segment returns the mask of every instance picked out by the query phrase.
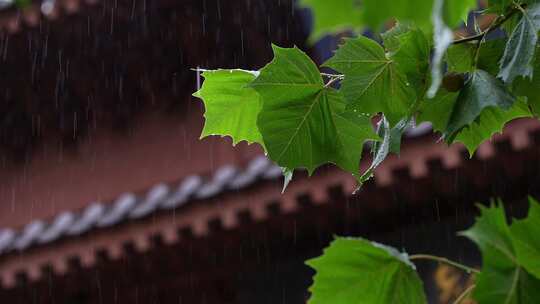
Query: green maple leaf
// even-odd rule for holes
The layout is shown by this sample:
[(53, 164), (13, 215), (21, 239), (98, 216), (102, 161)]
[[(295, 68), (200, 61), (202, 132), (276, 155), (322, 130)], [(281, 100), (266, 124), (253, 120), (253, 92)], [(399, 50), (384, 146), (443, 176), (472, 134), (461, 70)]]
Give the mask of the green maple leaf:
[(449, 92), (441, 88), (433, 99), (423, 101), (420, 107), (419, 113), (417, 117), (417, 123), (430, 122), (434, 130), (443, 133), (445, 130), (456, 102), (458, 94), (457, 92)]
[(481, 213), (480, 217), (476, 219), (474, 226), (461, 234), (475, 242), (481, 248), (483, 263), (481, 273), (477, 276), (476, 287), (473, 293), (473, 298), (480, 303), (501, 304), (527, 304), (537, 303), (540, 298), (540, 280), (531, 275), (524, 269), (519, 264), (508, 225), (506, 221), (504, 209), (500, 206), (480, 207)]
[(510, 109), (506, 110), (495, 107), (489, 107), (484, 110), (477, 119), (468, 126), (459, 131), (455, 137), (454, 142), (462, 142), (468, 150), (470, 155), (472, 156), (480, 144), (491, 137), (496, 133), (502, 133), (504, 126), (510, 121), (519, 118), (532, 116), (527, 104), (524, 100), (518, 99)]
[(306, 168), (310, 174), (319, 166), (326, 163), (333, 163), (346, 170), (358, 177), (359, 164), (364, 142), (368, 140), (373, 140), (377, 138), (368, 115), (345, 110), (345, 101), (337, 90), (325, 86), (317, 67), (307, 55), (297, 48), (281, 48), (273, 45), (274, 55), (274, 60), (262, 69), (259, 76), (250, 85), (262, 96), (263, 104), (257, 123), (269, 156), (282, 167), (289, 168)]
[(447, 68), (449, 72), (454, 72), (461, 73), (473, 71), (474, 69), (473, 59), (474, 55), (474, 46), (466, 43), (456, 44), (449, 47), (445, 55), (445, 59), (447, 64)]
[(521, 265), (530, 273), (540, 279), (540, 204), (532, 198), (529, 199), (530, 207), (527, 218), (520, 220), (514, 220), (510, 227), (510, 230), (516, 254), (517, 261)]
[(346, 39), (344, 44), (339, 48), (334, 56), (327, 61), (324, 65), (333, 69), (345, 75), (341, 89), (348, 103), (347, 109), (361, 113), (366, 113), (372, 115), (382, 111), (392, 126), (404, 117), (410, 115), (416, 100), (416, 95), (406, 76), (392, 59), (387, 58), (382, 47), (372, 40), (361, 36), (353, 39)]
[(420, 0), (363, 0), (364, 18), (366, 24), (375, 30), (379, 30), (384, 23), (385, 22), (395, 18), (402, 21), (411, 21), (420, 26), (429, 26), (432, 7), (432, 1)]
[(200, 138), (212, 135), (231, 136), (234, 145), (241, 141), (246, 141), (249, 143), (257, 143), (262, 144), (262, 137), (256, 124), (257, 117), (262, 107), (259, 95), (256, 91), (248, 86), (256, 77), (257, 72), (240, 70), (215, 70), (202, 72), (202, 75), (205, 79), (201, 89), (192, 95), (203, 100), (205, 108), (205, 124)]
[(533, 75), (533, 66), (534, 56), (538, 39), (538, 32), (540, 29), (540, 4), (536, 4), (531, 6), (523, 12), (523, 16), (511, 34), (509, 38), (502, 58), (500, 62), (500, 71), (498, 75), (504, 82), (511, 83), (517, 76), (523, 76), (532, 79)]
[(499, 72), (498, 64), (503, 54), (506, 43), (506, 39), (494, 39), (482, 43), (479, 51), (478, 60), (475, 68), (474, 63), (474, 59), (476, 47), (476, 44), (465, 43), (453, 45), (447, 50), (446, 56), (446, 60), (448, 67), (448, 71), (461, 73), (472, 72), (477, 68), (494, 75)]
[(521, 96), (526, 97), (527, 101), (533, 112), (536, 116), (540, 116), (540, 93), (539, 95), (540, 87), (540, 59), (536, 58), (534, 66), (534, 75), (532, 79), (520, 77), (515, 80), (513, 84), (513, 91), (517, 96)]
[(429, 59), (431, 48), (430, 44), (422, 30), (414, 27), (408, 27), (406, 30), (400, 29), (405, 26), (398, 25), (397, 27), (383, 35), (383, 39), (385, 47), (390, 50), (389, 58), (393, 61), (406, 76), (409, 82), (416, 90), (417, 96), (423, 96), (425, 92), (427, 83), (429, 63)]
[[(489, 139), (497, 132), (501, 132), (505, 124), (512, 120), (522, 117), (530, 117), (531, 113), (527, 105), (521, 97), (507, 110), (497, 107), (486, 107), (475, 120), (455, 133), (453, 137), (448, 139), (448, 143), (461, 142), (465, 145), (468, 150), (470, 155), (472, 156), (480, 144)], [(434, 130), (444, 133), (447, 128), (450, 118), (457, 101), (458, 93), (454, 92), (448, 92), (444, 90), (439, 90), (439, 93), (432, 100), (426, 101), (422, 104), (417, 120), (419, 122), (431, 122)]]
[(419, 304), (427, 302), (424, 293), (422, 283), (416, 271), (415, 267), (409, 260), (407, 254), (399, 253), (396, 249), (359, 238), (336, 238), (324, 251), (323, 256), (305, 262), (316, 271), (313, 284), (310, 288), (311, 296), (308, 304), (355, 304), (359, 303), (370, 304), (385, 304), (389, 303), (398, 304), (412, 303)]
[(443, 12), (445, 22), (449, 27), (453, 28), (457, 26), (462, 22), (467, 20), (468, 14), (471, 10), (477, 6), (477, 0), (445, 0), (444, 3), (444, 14)]
[(412, 30), (414, 27), (415, 29), (414, 25), (408, 22), (396, 21), (396, 24), (385, 32), (381, 33), (381, 37), (383, 41), (384, 48), (390, 53), (396, 52), (399, 48), (401, 44), (402, 39), (400, 37)]
[(357, 0), (335, 0), (331, 1), (325, 0), (301, 0), (299, 5), (311, 8), (314, 20), (313, 29), (309, 39), (313, 43), (328, 34), (338, 33), (347, 30), (356, 30), (362, 27), (362, 14), (359, 6)]
[(489, 3), (488, 12), (499, 14), (503, 14), (504, 13), (506, 9), (512, 2), (512, 0), (490, 0)]
[(460, 92), (457, 98), (443, 135), (446, 137), (449, 142), (452, 142), (457, 132), (477, 119), (484, 109), (488, 107), (498, 107), (504, 110), (508, 110), (513, 104), (515, 100), (514, 96), (508, 92), (502, 83), (488, 73), (482, 70), (474, 70), (466, 82), (464, 87)]

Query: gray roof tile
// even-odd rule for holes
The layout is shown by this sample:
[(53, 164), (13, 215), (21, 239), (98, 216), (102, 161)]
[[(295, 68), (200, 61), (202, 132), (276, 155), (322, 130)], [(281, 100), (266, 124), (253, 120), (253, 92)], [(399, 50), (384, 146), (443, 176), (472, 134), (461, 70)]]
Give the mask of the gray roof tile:
[(157, 209), (159, 205), (168, 195), (170, 191), (169, 187), (166, 184), (162, 183), (151, 188), (144, 199), (129, 213), (129, 217), (133, 219), (141, 218), (151, 213)]
[(57, 239), (67, 231), (75, 220), (75, 215), (71, 212), (63, 212), (56, 217), (50, 226), (41, 233), (37, 240), (38, 243), (46, 243), (51, 242)]
[(101, 218), (105, 211), (105, 208), (103, 204), (98, 202), (94, 202), (85, 208), (80, 217), (71, 225), (66, 232), (67, 235), (71, 235), (73, 236), (82, 234), (94, 227), (100, 218)]
[(133, 209), (137, 201), (136, 196), (132, 193), (124, 193), (117, 199), (113, 205), (103, 216), (97, 223), (97, 227), (108, 227), (116, 224), (123, 220), (127, 215), (129, 211)]
[(19, 250), (23, 250), (27, 248), (35, 242), (39, 237), (45, 228), (45, 222), (40, 220), (36, 220), (26, 225), (21, 234), (17, 236), (13, 244), (13, 248)]

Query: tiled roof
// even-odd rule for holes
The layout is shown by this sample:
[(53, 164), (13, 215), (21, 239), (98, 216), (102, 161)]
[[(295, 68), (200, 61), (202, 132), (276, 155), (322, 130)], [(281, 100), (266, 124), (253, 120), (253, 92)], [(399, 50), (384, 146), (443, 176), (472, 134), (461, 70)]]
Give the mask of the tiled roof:
[(118, 224), (123, 221), (143, 218), (157, 211), (178, 208), (192, 200), (208, 199), (228, 190), (238, 190), (251, 185), (260, 180), (276, 179), (281, 176), (281, 169), (272, 163), (264, 156), (259, 156), (251, 161), (243, 170), (230, 165), (219, 168), (211, 178), (205, 180), (200, 176), (195, 175), (184, 178), (179, 184), (172, 186), (163, 183), (155, 185), (142, 196), (137, 196), (133, 193), (125, 193), (121, 195), (111, 204), (105, 204), (101, 202), (90, 203), (86, 208), (78, 212), (66, 211), (59, 214), (51, 221), (35, 220), (29, 223), (22, 229), (18, 231), (11, 229), (0, 229), (0, 255), (13, 251), (21, 251), (33, 246), (49, 243), (63, 237), (72, 237), (84, 234), (93, 229), (105, 228)]
[[(141, 195), (130, 193), (123, 194), (110, 204), (95, 202), (78, 212), (66, 211), (47, 221), (36, 220), (17, 231), (7, 229), (0, 233), (0, 247), (4, 253), (0, 258), (0, 286), (11, 287), (15, 285), (17, 274), (24, 274), (30, 281), (40, 280), (42, 267), (49, 265), (60, 275), (68, 270), (67, 261), (76, 257), (84, 267), (92, 267), (96, 261), (96, 254), (104, 250), (109, 257), (116, 259), (123, 255), (125, 243), (133, 243), (137, 251), (145, 252), (151, 247), (153, 237), (158, 236), (164, 243), (173, 244), (183, 240), (208, 236), (216, 229), (215, 224), (226, 230), (240, 228), (246, 220), (256, 222), (266, 221), (275, 216), (291, 214), (303, 210), (303, 197), (309, 196), (309, 201), (316, 205), (329, 203), (335, 187), (348, 198), (355, 187), (354, 179), (347, 173), (331, 168), (324, 170), (307, 181), (301, 178), (291, 184), (284, 194), (279, 194), (281, 170), (262, 155), (243, 168), (238, 168), (228, 165), (220, 168), (208, 178), (190, 175), (177, 184), (158, 184)], [(496, 136), (494, 140), (483, 144), (474, 158), (470, 160), (463, 146), (455, 145), (448, 147), (441, 143), (433, 143), (433, 136), (426, 136), (406, 143), (400, 157), (391, 157), (378, 168), (374, 182), (369, 183), (355, 198), (366, 203), (373, 210), (385, 209), (393, 204), (389, 195), (397, 196), (402, 200), (416, 202), (430, 201), (431, 195), (451, 195), (464, 189), (483, 189), (497, 178), (504, 178), (506, 183), (521, 178), (525, 172), (531, 172), (540, 161), (538, 154), (540, 147), (540, 125), (537, 120), (518, 120), (506, 129), (504, 134)], [(273, 210), (277, 204), (278, 215)], [(53, 243), (61, 238), (66, 241)], [(459, 183), (455, 176), (459, 171)]]
[[(206, 179), (198, 175), (187, 176), (179, 183), (175, 185), (170, 185), (163, 183), (158, 184), (149, 189), (144, 195), (140, 196), (130, 192), (121, 195), (111, 203), (93, 202), (81, 211), (63, 211), (50, 221), (34, 220), (20, 230), (0, 228), (0, 255), (15, 251), (22, 251), (32, 246), (44, 245), (65, 237), (73, 237), (81, 235), (95, 229), (110, 227), (125, 221), (143, 218), (161, 210), (169, 210), (181, 207), (192, 200), (203, 200), (212, 198), (226, 191), (240, 190), (256, 183), (261, 180), (274, 180), (281, 177), (281, 171), (280, 167), (272, 163), (264, 155), (251, 160), (245, 168), (240, 168), (230, 165), (226, 165), (216, 170), (212, 176)], [(422, 125), (408, 131), (408, 137), (414, 137), (425, 134), (431, 130), (429, 125)]]

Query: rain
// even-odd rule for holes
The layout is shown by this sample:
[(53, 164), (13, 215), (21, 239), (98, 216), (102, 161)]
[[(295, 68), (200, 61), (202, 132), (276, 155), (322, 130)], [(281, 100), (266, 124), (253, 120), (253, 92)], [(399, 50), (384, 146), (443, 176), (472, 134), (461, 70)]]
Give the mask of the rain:
[[(320, 256), (336, 236), (359, 237), (392, 246), (406, 257), (424, 254), (441, 256), (478, 269), (482, 264), (481, 251), (470, 241), (456, 233), (470, 227), (478, 213), (477, 203), (488, 203), (495, 197), (505, 201), (508, 214), (518, 218), (527, 215), (527, 195), (539, 197), (540, 165), (540, 126), (535, 119), (518, 119), (481, 146), (471, 158), (463, 144), (447, 145), (430, 123), (410, 123), (401, 140), (401, 150), (385, 159), (373, 172), (373, 177), (359, 188), (355, 178), (331, 164), (319, 167), (312, 176), (300, 168), (284, 190), (284, 168), (271, 160), (262, 146), (241, 142), (233, 146), (231, 137), (213, 136), (201, 138), (205, 117), (204, 103), (192, 94), (202, 89), (204, 72), (224, 68), (244, 72), (256, 78), (273, 57), (272, 45), (290, 48), (296, 45), (318, 64), (325, 62), (348, 33), (325, 36), (313, 44), (310, 39), (316, 17), (310, 9), (293, 0), (0, 0), (0, 303), (86, 304), (141, 303), (215, 304), (222, 303), (308, 304), (315, 271), (305, 261)], [(422, 260), (414, 265), (423, 281), (428, 303), (453, 303), (474, 281), (475, 273), (461, 271), (448, 264)], [(324, 68), (321, 73), (330, 88), (339, 87), (344, 77)], [(367, 144), (359, 167), (366, 171), (373, 157)], [(461, 303), (477, 303), (468, 298)]]

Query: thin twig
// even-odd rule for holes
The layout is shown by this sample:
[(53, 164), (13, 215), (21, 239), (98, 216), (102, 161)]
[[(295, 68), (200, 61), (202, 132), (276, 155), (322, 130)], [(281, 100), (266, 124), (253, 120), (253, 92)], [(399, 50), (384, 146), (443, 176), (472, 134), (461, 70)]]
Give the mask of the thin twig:
[(330, 78), (343, 78), (344, 76), (345, 75), (339, 74), (335, 74), (325, 73), (321, 72), (320, 74), (323, 76)]
[(458, 44), (465, 43), (473, 41), (482, 40), (486, 37), (485, 36), (499, 27), (511, 18), (516, 13), (523, 9), (523, 7), (519, 5), (519, 9), (513, 9), (506, 15), (502, 15), (495, 19), (491, 25), (484, 31), (478, 34), (453, 41), (452, 45), (453, 44)]
[(484, 36), (484, 32), (471, 36), (467, 37), (456, 40), (453, 41), (452, 44), (459, 44), (468, 42), (475, 41), (482, 38)]
[(432, 255), (422, 254), (417, 254), (409, 256), (410, 261), (411, 260), (431, 260), (450, 265), (463, 270), (469, 273), (476, 273), (476, 274), (480, 273), (480, 271), (476, 269), (450, 260), (446, 258)]
[(459, 304), (469, 296), (476, 286), (477, 285), (473, 284), (463, 291), (459, 297), (452, 303), (454, 304)]
[(330, 87), (331, 85), (337, 81), (344, 79), (341, 77), (334, 77), (336, 78), (331, 78), (325, 85), (326, 88)]
[(520, 5), (514, 2), (514, 4), (513, 2), (514, 8), (515, 8), (521, 12), (525, 15), (526, 14), (525, 7), (526, 9), (526, 4)]

